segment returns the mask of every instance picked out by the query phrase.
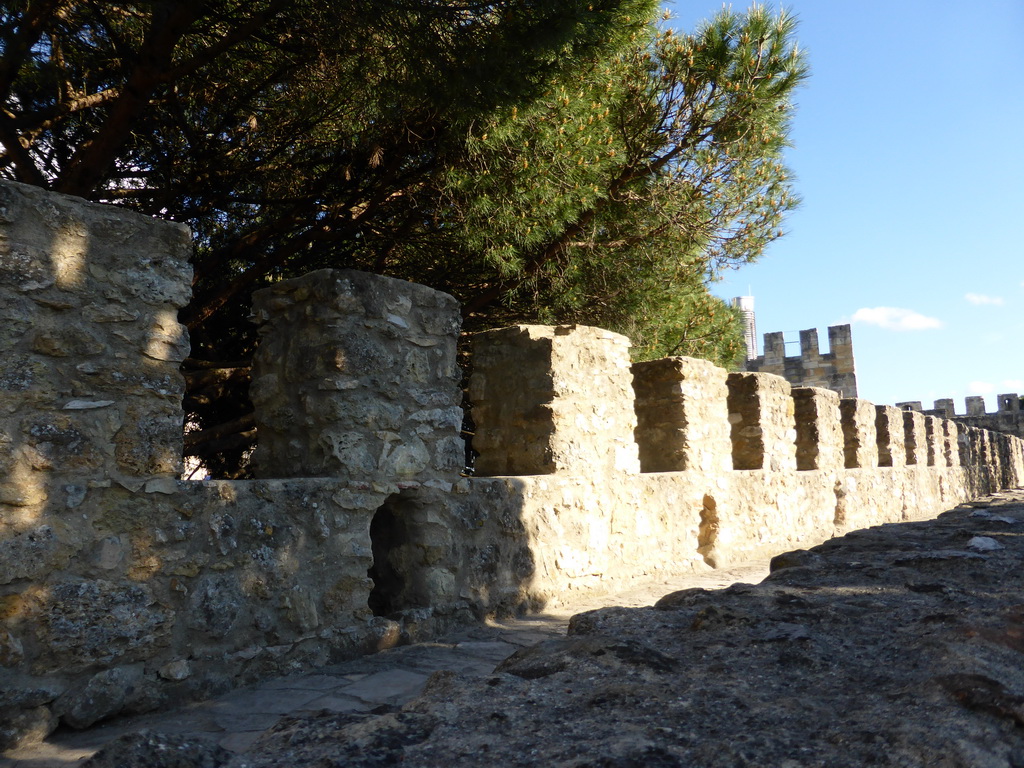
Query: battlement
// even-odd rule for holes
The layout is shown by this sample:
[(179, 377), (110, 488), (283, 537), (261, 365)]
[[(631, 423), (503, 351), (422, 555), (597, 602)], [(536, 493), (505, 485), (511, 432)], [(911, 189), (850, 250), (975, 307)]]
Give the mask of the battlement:
[[(935, 515), (961, 501), (1024, 481), (1024, 440), (931, 415), (879, 405), (763, 372), (728, 373), (706, 361), (677, 357), (630, 365), (626, 337), (585, 326), (518, 326), (475, 334), (471, 386), (480, 477), (463, 477), (459, 375), (455, 362), (460, 313), (453, 297), (413, 283), (345, 270), (322, 270), (271, 285), (254, 296), (253, 317), (260, 331), (251, 394), (260, 441), (254, 460), (258, 481), (181, 481), (183, 381), (177, 367), (188, 351), (187, 333), (176, 320), (190, 289), (188, 230), (168, 223), (3, 181), (0, 192), (0, 566), (0, 734), (45, 733), (59, 721), (78, 728), (125, 711), (139, 711), (425, 637), (489, 614), (538, 609), (565, 599), (807, 547), (854, 528)], [(854, 372), (848, 327), (830, 328), (831, 353), (819, 355), (814, 331), (803, 333), (802, 375), (831, 366), (833, 383)], [(780, 334), (769, 334), (772, 365), (787, 367)]]
[(817, 329), (808, 329), (800, 332), (800, 356), (786, 356), (784, 333), (780, 332), (764, 334), (764, 354), (746, 362), (746, 371), (769, 373), (783, 377), (794, 386), (827, 388), (845, 397), (857, 397), (857, 389), (851, 326), (847, 324), (828, 327), (829, 353), (820, 353)]
[(932, 410), (923, 410), (921, 401), (898, 402), (895, 406), (905, 411), (917, 411), (951, 420), (964, 425), (1001, 432), (1024, 438), (1024, 399), (1016, 393), (1004, 393), (996, 396), (997, 411), (987, 413), (984, 396), (969, 396), (965, 398), (965, 414), (956, 414), (953, 398), (935, 399)]
[[(1005, 413), (1021, 413), (1024, 408), (1024, 399), (1016, 393), (997, 394), (997, 410), (991, 413), (986, 412), (985, 400), (983, 396), (969, 396), (965, 398), (965, 414), (960, 415), (969, 417), (982, 416), (995, 416)], [(934, 415), (940, 415), (945, 418), (953, 418), (957, 416), (953, 398), (942, 398), (934, 401), (933, 410), (923, 411), (922, 401), (908, 401), (896, 403), (896, 407), (902, 410), (910, 410), (924, 412)]]

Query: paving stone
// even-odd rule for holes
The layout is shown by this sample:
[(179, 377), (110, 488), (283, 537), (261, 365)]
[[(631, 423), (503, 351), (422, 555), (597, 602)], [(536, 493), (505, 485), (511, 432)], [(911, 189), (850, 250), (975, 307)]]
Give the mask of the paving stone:
[(242, 753), (246, 751), (252, 746), (262, 733), (262, 730), (233, 733), (221, 738), (218, 742), (219, 746), (230, 751), (238, 753)]
[(364, 701), (376, 703), (386, 703), (398, 698), (408, 699), (418, 694), (423, 687), (428, 677), (424, 674), (403, 669), (393, 669), (371, 675), (341, 690), (344, 695), (358, 698)]
[(245, 713), (232, 710), (215, 715), (215, 721), (224, 732), (255, 731), (260, 732), (275, 725), (285, 713)]
[(306, 675), (292, 675), (268, 681), (259, 687), (265, 690), (287, 690), (291, 689), (300, 690), (329, 691), (355, 681), (351, 678), (360, 679), (366, 675), (349, 676), (316, 674), (308, 674)]
[(314, 712), (322, 710), (328, 710), (332, 712), (362, 712), (367, 711), (371, 708), (366, 702), (354, 697), (340, 695), (331, 694), (314, 699), (300, 711), (305, 711)]
[(437, 652), (426, 656), (406, 661), (402, 666), (421, 672), (429, 674), (439, 671), (453, 671), (461, 674), (485, 676), (492, 673), (497, 663), (493, 660), (473, 658), (456, 652), (445, 653)]
[(319, 695), (320, 688), (289, 690), (279, 690), (258, 687), (232, 692), (218, 699), (214, 709), (218, 714), (226, 712), (241, 714), (285, 714), (300, 707)]
[(537, 631), (528, 632), (504, 633), (499, 636), (502, 642), (511, 644), (517, 647), (528, 647), (560, 636), (563, 633), (549, 633)]
[(498, 663), (502, 661), (513, 653), (518, 650), (516, 646), (507, 642), (497, 641), (492, 641), (488, 642), (471, 642), (459, 643), (455, 648), (461, 652), (473, 656), (484, 658)]

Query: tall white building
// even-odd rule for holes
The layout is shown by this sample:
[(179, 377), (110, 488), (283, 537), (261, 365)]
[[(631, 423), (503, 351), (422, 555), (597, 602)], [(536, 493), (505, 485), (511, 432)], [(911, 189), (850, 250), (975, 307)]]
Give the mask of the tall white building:
[(739, 308), (743, 314), (744, 322), (744, 338), (747, 350), (747, 360), (758, 358), (757, 336), (754, 307), (754, 296), (742, 296), (733, 298), (731, 303), (733, 307)]

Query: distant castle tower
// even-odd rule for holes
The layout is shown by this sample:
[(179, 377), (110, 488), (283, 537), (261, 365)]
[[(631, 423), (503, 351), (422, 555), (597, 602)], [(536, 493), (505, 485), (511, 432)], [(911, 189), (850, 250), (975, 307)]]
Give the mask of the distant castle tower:
[(740, 310), (743, 316), (744, 330), (744, 340), (747, 352), (745, 370), (752, 372), (766, 372), (784, 377), (794, 386), (812, 386), (830, 389), (839, 393), (841, 397), (857, 398), (856, 376), (850, 325), (831, 326), (828, 330), (830, 352), (823, 354), (819, 352), (817, 329), (812, 329), (800, 331), (800, 356), (786, 357), (784, 336), (782, 332), (770, 333), (764, 335), (764, 355), (759, 355), (753, 296), (741, 296), (731, 299), (731, 306)]
[(746, 356), (749, 361), (758, 358), (757, 343), (757, 335), (754, 308), (754, 296), (743, 296), (733, 298), (731, 303), (733, 307), (737, 308), (743, 313), (744, 331), (744, 339), (747, 351)]
[(784, 336), (782, 332), (764, 334), (764, 355), (747, 360), (746, 371), (772, 373), (783, 377), (794, 386), (809, 386), (831, 389), (845, 398), (854, 398), (858, 397), (851, 331), (850, 324), (828, 327), (830, 352), (822, 354), (819, 349), (817, 329), (800, 330), (800, 356), (786, 357)]

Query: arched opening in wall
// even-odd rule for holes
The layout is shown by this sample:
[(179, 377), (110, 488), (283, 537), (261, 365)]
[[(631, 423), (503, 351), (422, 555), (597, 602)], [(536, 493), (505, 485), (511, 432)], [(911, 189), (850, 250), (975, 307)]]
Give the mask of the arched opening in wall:
[(429, 600), (423, 580), (416, 577), (421, 565), (423, 550), (417, 541), (415, 517), (419, 505), (414, 497), (401, 494), (391, 495), (375, 513), (370, 524), (370, 534), (373, 563), (366, 573), (374, 584), (368, 599), (368, 606), (375, 616), (389, 616), (411, 608), (428, 607)]

